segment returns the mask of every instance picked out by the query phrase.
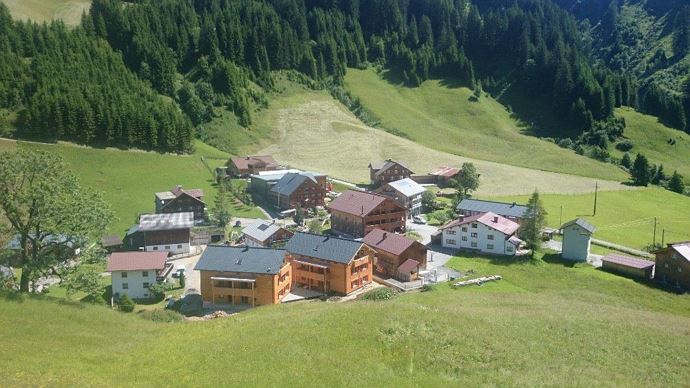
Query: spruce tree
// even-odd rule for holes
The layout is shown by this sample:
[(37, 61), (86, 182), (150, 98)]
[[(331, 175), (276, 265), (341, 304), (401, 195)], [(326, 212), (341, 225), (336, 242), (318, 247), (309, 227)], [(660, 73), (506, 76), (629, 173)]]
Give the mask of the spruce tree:
[(683, 177), (676, 171), (674, 171), (668, 183), (668, 189), (674, 192), (678, 193), (683, 194), (685, 190), (685, 186), (683, 181)]
[(643, 155), (638, 153), (636, 157), (631, 170), (631, 174), (634, 184), (638, 186), (647, 186), (650, 181), (650, 167), (647, 158)]
[(545, 217), (547, 213), (540, 198), (538, 191), (535, 191), (528, 202), (527, 209), (523, 222), (520, 229), (520, 236), (526, 242), (526, 247), (534, 252), (541, 247), (541, 233), (545, 223)]
[(629, 170), (632, 166), (632, 162), (629, 153), (626, 152), (623, 156), (621, 160), (621, 166), (622, 166)]

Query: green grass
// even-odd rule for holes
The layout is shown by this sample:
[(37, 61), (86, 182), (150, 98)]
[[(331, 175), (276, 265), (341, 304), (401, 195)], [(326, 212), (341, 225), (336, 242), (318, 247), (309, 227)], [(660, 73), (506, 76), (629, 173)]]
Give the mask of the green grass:
[[(598, 198), (597, 215), (592, 218), (594, 195), (541, 195), (548, 214), (547, 222), (550, 227), (559, 227), (560, 207), (563, 206), (563, 223), (580, 216), (585, 218), (598, 228), (593, 237), (634, 248), (640, 249), (652, 243), (654, 227), (654, 217), (657, 217), (657, 244), (661, 241), (662, 229), (666, 229), (665, 242), (690, 240), (690, 198), (663, 189), (650, 187), (642, 190), (610, 192), (600, 192)], [(512, 202), (526, 203), (529, 196), (511, 196), (507, 197), (494, 197), (490, 199)]]
[(362, 104), (380, 120), (383, 127), (399, 129), (414, 141), (433, 149), (466, 157), (537, 169), (605, 179), (620, 180), (625, 178), (625, 174), (614, 166), (598, 162), (561, 148), (554, 144), (526, 134), (524, 125), (514, 120), (504, 106), (490, 97), (484, 95), (476, 102), (469, 101), (472, 91), (464, 87), (447, 86), (443, 81), (430, 80), (415, 88), (405, 87), (388, 82), (373, 70), (348, 69), (345, 79), (345, 87), (362, 100)]
[(173, 385), (216, 386), (220, 380), (225, 385), (272, 386), (282, 384), (301, 386), (344, 386), (364, 382), (371, 386), (428, 386), (469, 385), (532, 386), (536, 385), (609, 386), (682, 386), (690, 379), (687, 351), (690, 346), (690, 296), (671, 294), (628, 279), (583, 266), (568, 267), (557, 262), (532, 264), (470, 257), (452, 259), (451, 265), (462, 270), (473, 269), (479, 274), (501, 274), (504, 280), (479, 286), (454, 290), (445, 285), (423, 293), (402, 294), (391, 300), (338, 303), (314, 302), (262, 307), (229, 318), (206, 322), (178, 324), (153, 323), (132, 314), (123, 314), (104, 308), (26, 297), (19, 300), (5, 296), (0, 305), (0, 366), (0, 378), (4, 385)]
[[(658, 121), (656, 117), (637, 112), (630, 108), (621, 108), (616, 110), (616, 116), (624, 118), (626, 122), (625, 137), (632, 141), (634, 148), (629, 152), (633, 161), (636, 153), (642, 153), (649, 159), (650, 163), (663, 164), (665, 173), (670, 176), (676, 170), (685, 177), (685, 181), (690, 182), (690, 135), (682, 131), (667, 127)], [(624, 154), (611, 146), (613, 156), (620, 158)], [(677, 142), (673, 145), (668, 144), (668, 139), (673, 139)]]
[[(112, 207), (116, 216), (109, 225), (109, 232), (122, 235), (135, 221), (140, 213), (150, 213), (154, 211), (154, 192), (168, 190), (178, 184), (188, 188), (200, 188), (204, 190), (206, 204), (211, 207), (217, 190), (212, 174), (201, 161), (201, 157), (221, 157), (223, 153), (211, 147), (196, 142), (196, 154), (182, 156), (139, 151), (124, 151), (112, 149), (96, 149), (66, 144), (49, 145), (9, 141), (0, 139), (0, 151), (13, 149), (18, 146), (23, 148), (44, 150), (58, 153), (68, 162), (83, 184), (87, 185), (103, 193), (104, 198)], [(262, 214), (257, 208), (235, 205), (232, 211), (233, 216), (259, 218), (263, 218)], [(210, 164), (219, 163), (220, 159), (211, 159)]]
[(52, 20), (60, 19), (70, 26), (77, 26), (81, 21), (81, 16), (84, 11), (88, 12), (91, 1), (87, 0), (0, 0), (0, 1), (6, 5), (15, 19), (27, 20), (28, 19), (39, 23), (48, 22)]

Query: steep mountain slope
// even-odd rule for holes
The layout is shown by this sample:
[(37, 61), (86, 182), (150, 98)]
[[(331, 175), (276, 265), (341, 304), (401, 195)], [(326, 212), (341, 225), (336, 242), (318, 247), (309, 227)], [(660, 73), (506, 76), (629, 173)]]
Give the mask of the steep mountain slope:
[(90, 0), (0, 0), (0, 3), (4, 3), (8, 8), (15, 19), (24, 20), (31, 20), (38, 23), (49, 22), (52, 20), (61, 20), (70, 26), (77, 26), (81, 21), (82, 12), (88, 12), (91, 2)]

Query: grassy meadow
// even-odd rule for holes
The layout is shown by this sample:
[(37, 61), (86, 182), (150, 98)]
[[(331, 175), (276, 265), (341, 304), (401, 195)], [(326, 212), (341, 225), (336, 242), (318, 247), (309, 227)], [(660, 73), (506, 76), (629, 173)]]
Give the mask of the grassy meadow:
[(264, 386), (286, 384), (298, 386), (351, 385), (363, 382), (372, 386), (504, 385), (509, 386), (560, 385), (683, 386), (690, 378), (687, 350), (690, 346), (690, 296), (673, 294), (586, 266), (567, 266), (549, 258), (534, 264), (473, 257), (457, 257), (449, 263), (460, 270), (474, 270), (477, 275), (501, 274), (504, 280), (475, 287), (454, 290), (442, 284), (430, 292), (403, 294), (389, 301), (336, 303), (312, 302), (260, 307), (233, 317), (206, 322), (167, 324), (150, 322), (132, 314), (122, 314), (105, 308), (35, 297), (0, 296), (0, 341), (0, 380), (7, 385), (176, 385), (217, 386), (221, 380), (223, 385)]
[(513, 119), (505, 107), (485, 94), (476, 102), (469, 101), (473, 91), (467, 88), (450, 85), (446, 81), (430, 80), (415, 88), (404, 87), (387, 81), (371, 69), (366, 70), (348, 69), (345, 79), (345, 86), (355, 96), (359, 97), (364, 107), (373, 113), (385, 128), (397, 129), (414, 141), (433, 149), (456, 155), (535, 169), (613, 180), (623, 180), (627, 175), (615, 166), (595, 161), (525, 133), (525, 126)]
[(26, 20), (31, 20), (39, 23), (48, 22), (59, 19), (65, 22), (66, 25), (75, 26), (81, 22), (81, 17), (83, 12), (88, 12), (91, 2), (90, 0), (0, 0), (0, 1), (6, 5), (15, 19)]
[[(649, 188), (631, 191), (599, 192), (596, 216), (592, 216), (594, 194), (574, 195), (560, 195), (542, 194), (541, 198), (548, 213), (547, 224), (552, 227), (559, 227), (561, 205), (563, 209), (563, 223), (578, 217), (583, 217), (598, 228), (593, 237), (634, 248), (641, 249), (652, 243), (654, 228), (654, 217), (657, 217), (657, 243), (661, 242), (662, 230), (665, 229), (665, 242), (690, 240), (690, 198), (659, 188)], [(530, 196), (502, 196), (489, 199), (512, 202), (526, 203)]]
[[(140, 151), (124, 151), (113, 149), (97, 149), (61, 143), (56, 145), (18, 142), (0, 139), (0, 151), (18, 148), (39, 149), (58, 153), (68, 162), (83, 184), (87, 185), (101, 192), (105, 200), (113, 207), (116, 217), (109, 226), (109, 232), (122, 235), (135, 221), (139, 214), (154, 212), (154, 193), (170, 189), (179, 183), (187, 188), (200, 188), (204, 190), (206, 204), (212, 206), (216, 191), (214, 177), (202, 162), (200, 157), (204, 157), (211, 168), (222, 164), (224, 153), (200, 142), (196, 142), (196, 152), (192, 155), (181, 156)], [(259, 209), (237, 205), (232, 210), (233, 216), (264, 218)]]
[[(656, 117), (637, 112), (630, 108), (625, 107), (616, 110), (616, 116), (624, 118), (626, 122), (625, 137), (632, 141), (634, 147), (629, 152), (632, 158), (638, 153), (642, 153), (649, 159), (650, 163), (663, 164), (665, 173), (670, 176), (675, 169), (684, 177), (686, 182), (690, 182), (690, 135), (682, 131), (668, 127), (659, 122)], [(622, 157), (623, 152), (617, 150), (612, 145), (611, 153), (618, 158)], [(668, 143), (669, 138), (675, 140), (675, 144), (672, 145)]]

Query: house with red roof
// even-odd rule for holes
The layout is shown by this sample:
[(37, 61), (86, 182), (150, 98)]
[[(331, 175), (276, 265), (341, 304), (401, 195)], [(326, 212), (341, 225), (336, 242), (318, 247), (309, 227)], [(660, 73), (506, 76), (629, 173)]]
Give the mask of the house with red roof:
[(108, 257), (106, 271), (111, 273), (112, 293), (115, 298), (126, 294), (133, 299), (145, 299), (153, 297), (153, 294), (149, 291), (149, 287), (157, 282), (159, 277), (163, 274), (166, 268), (167, 252), (149, 252), (134, 251), (130, 252), (117, 252), (113, 253)]
[(393, 200), (384, 196), (371, 193), (349, 190), (331, 202), (328, 208), (331, 214), (331, 232), (338, 234), (342, 234), (355, 237), (362, 237), (377, 228), (392, 233), (401, 233), (405, 231), (406, 209), (398, 204)]
[(183, 189), (182, 185), (178, 185), (169, 191), (155, 193), (155, 213), (159, 214), (166, 213), (170, 213), (193, 212), (195, 221), (203, 220), (205, 216), (206, 204), (203, 200), (204, 192), (200, 189)]
[(419, 275), (419, 271), (426, 269), (427, 247), (424, 245), (403, 235), (392, 233), (379, 229), (374, 229), (364, 237), (363, 242), (375, 250), (374, 267), (377, 273), (381, 275), (386, 275), (402, 281), (409, 281), (416, 280)]
[(652, 261), (632, 257), (615, 253), (611, 253), (601, 258), (602, 269), (624, 275), (648, 280), (651, 279), (653, 274), (655, 263)]
[(429, 173), (429, 175), (436, 177), (436, 184), (443, 186), (447, 185), (450, 180), (457, 178), (461, 169), (456, 167), (443, 166)]
[(279, 165), (271, 155), (259, 155), (255, 156), (249, 156), (232, 158), (226, 163), (228, 175), (239, 177), (245, 177), (252, 174), (257, 174), (263, 171), (273, 171), (279, 169)]
[(512, 256), (516, 254), (522, 242), (517, 236), (517, 232), (520, 226), (518, 223), (491, 212), (465, 217), (461, 217), (448, 223), (441, 228), (442, 236), (442, 246), (446, 248), (457, 249), (475, 250), (485, 253), (497, 255), (508, 255)]

